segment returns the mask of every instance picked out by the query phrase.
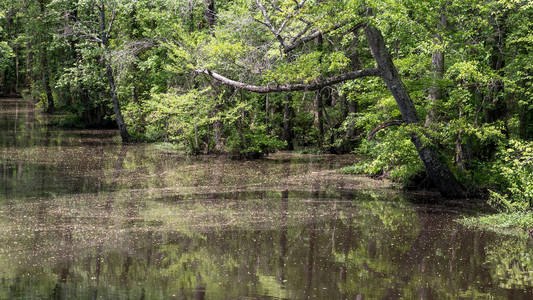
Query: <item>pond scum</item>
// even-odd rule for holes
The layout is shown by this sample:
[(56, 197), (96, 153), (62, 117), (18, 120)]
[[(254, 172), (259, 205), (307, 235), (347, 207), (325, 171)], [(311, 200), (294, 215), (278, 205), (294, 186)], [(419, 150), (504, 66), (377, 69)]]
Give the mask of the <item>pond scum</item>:
[(283, 299), (324, 299), (401, 297), (430, 299), (459, 298), (499, 298), (530, 299), (533, 290), (530, 240), (523, 236), (503, 235), (463, 226), (458, 222), (463, 216), (454, 206), (418, 203), (423, 199), (439, 195), (402, 192), (387, 182), (339, 173), (340, 169), (358, 158), (351, 155), (339, 156), (278, 153), (261, 160), (244, 161), (212, 156), (189, 157), (147, 144), (121, 145), (113, 131), (83, 130), (64, 130), (47, 127), (45, 117), (28, 108), (18, 113), (12, 109), (15, 101), (2, 101), (4, 109), (0, 114), (2, 127), (0, 210), (0, 299), (85, 298), (112, 299), (167, 299), (177, 298), (236, 299), (240, 297)]

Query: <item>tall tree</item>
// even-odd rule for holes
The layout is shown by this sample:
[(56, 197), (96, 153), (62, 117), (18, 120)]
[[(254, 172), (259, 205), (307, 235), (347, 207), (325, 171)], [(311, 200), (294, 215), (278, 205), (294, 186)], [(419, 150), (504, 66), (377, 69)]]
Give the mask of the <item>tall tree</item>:
[(116, 18), (118, 11), (117, 3), (110, 3), (114, 6), (111, 9), (111, 19), (107, 21), (108, 7), (106, 1), (100, 0), (97, 6), (99, 13), (99, 32), (100, 44), (104, 49), (103, 64), (104, 62), (107, 77), (112, 98), (113, 108), (115, 115), (117, 125), (123, 142), (129, 142), (131, 138), (127, 130), (122, 114), (117, 92), (116, 82), (114, 72), (111, 64), (110, 57), (111, 52), (110, 49), (109, 37), (113, 29), (114, 22)]
[[(202, 69), (197, 72), (206, 74), (227, 85), (246, 90), (259, 93), (280, 92), (286, 92), (302, 90), (319, 90), (326, 86), (366, 76), (378, 76), (382, 78), (396, 102), (405, 123), (415, 125), (420, 123), (420, 118), (408, 92), (393, 62), (380, 30), (372, 25), (359, 23), (355, 27), (364, 29), (368, 44), (378, 69), (364, 69), (326, 78), (320, 81), (307, 84), (293, 84), (270, 86), (257, 86), (235, 81), (209, 70)], [(411, 139), (418, 152), (420, 158), (423, 162), (428, 176), (442, 194), (447, 197), (461, 198), (466, 196), (465, 188), (457, 180), (437, 150), (434, 145), (425, 145), (419, 133), (412, 133)], [(268, 19), (263, 6), (256, 1), (266, 19), (265, 23), (276, 37), (286, 52), (291, 51), (309, 41), (314, 40), (322, 36), (322, 32), (318, 30), (305, 36), (295, 38), (290, 45), (286, 44), (281, 34), (281, 30), (276, 30)], [(306, 1), (296, 4), (298, 8), (302, 7)], [(336, 24), (333, 28), (340, 28)]]

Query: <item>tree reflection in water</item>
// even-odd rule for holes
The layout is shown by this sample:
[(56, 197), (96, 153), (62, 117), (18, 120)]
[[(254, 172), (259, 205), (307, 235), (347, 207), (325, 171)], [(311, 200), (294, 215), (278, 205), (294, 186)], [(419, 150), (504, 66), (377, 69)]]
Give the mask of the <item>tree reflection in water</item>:
[(324, 156), (279, 154), (259, 161), (234, 161), (218, 157), (187, 158), (149, 145), (120, 145), (113, 131), (65, 131), (46, 127), (46, 118), (33, 112), (32, 107), (14, 100), (2, 100), (0, 110), (0, 135), (2, 139), (0, 162), (0, 299), (45, 298), (61, 299), (84, 298), (113, 299), (234, 299), (241, 297), (285, 299), (395, 299), (498, 298), (529, 299), (532, 295), (532, 251), (527, 239), (469, 230), (452, 221), (458, 216), (441, 211), (439, 207), (414, 205), (396, 191), (381, 187), (366, 179), (340, 175), (332, 170), (353, 162), (354, 156)]

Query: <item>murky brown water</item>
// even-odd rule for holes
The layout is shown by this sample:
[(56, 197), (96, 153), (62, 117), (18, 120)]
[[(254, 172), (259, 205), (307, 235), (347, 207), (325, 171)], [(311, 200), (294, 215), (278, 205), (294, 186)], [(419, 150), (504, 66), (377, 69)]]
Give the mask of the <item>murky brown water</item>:
[(500, 236), (495, 234), (465, 229), (453, 221), (457, 215), (442, 207), (413, 205), (398, 192), (366, 179), (339, 175), (334, 171), (356, 159), (350, 156), (318, 156), (279, 154), (257, 161), (240, 161), (211, 157), (188, 158), (151, 145), (121, 145), (115, 131), (72, 131), (47, 128), (45, 117), (35, 112), (33, 104), (17, 99), (0, 99), (0, 299), (381, 299), (533, 299), (533, 246), (526, 238)]

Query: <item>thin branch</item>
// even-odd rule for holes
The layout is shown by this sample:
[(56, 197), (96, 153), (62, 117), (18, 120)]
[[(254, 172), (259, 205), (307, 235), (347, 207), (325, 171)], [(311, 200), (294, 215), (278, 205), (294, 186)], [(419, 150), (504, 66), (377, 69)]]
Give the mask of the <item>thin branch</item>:
[(366, 69), (342, 74), (324, 79), (320, 81), (314, 82), (307, 84), (302, 83), (296, 84), (290, 84), (270, 86), (257, 86), (233, 80), (208, 70), (202, 69), (196, 70), (197, 73), (202, 73), (208, 75), (226, 85), (245, 90), (257, 93), (287, 92), (296, 91), (303, 91), (318, 90), (324, 87), (359, 78), (371, 76), (379, 76), (379, 72), (378, 69), (373, 68), (371, 69)]
[(297, 35), (292, 38), (291, 39), (291, 44), (294, 44), (296, 40), (302, 37), (308, 31), (311, 26), (311, 24), (310, 23), (306, 23), (306, 25)]
[(258, 7), (261, 11), (265, 21), (256, 20), (261, 23), (268, 27), (268, 28), (274, 35), (278, 40), (284, 49), (286, 47), (284, 39), (280, 35), (282, 27), (280, 30), (276, 30), (269, 18), (267, 10), (260, 0), (255, 0), (256, 3)]
[[(307, 36), (295, 41), (289, 45), (285, 47), (284, 48), (285, 53), (287, 53), (299, 47), (304, 44), (316, 39), (317, 38), (321, 35), (330, 32), (334, 31), (347, 25), (350, 24), (350, 21), (345, 21), (332, 27), (325, 31), (322, 31), (318, 30), (314, 32)], [(358, 23), (354, 28), (358, 28), (362, 27), (362, 23)]]
[(391, 121), (386, 122), (382, 124), (381, 124), (371, 131), (368, 137), (368, 139), (369, 141), (374, 139), (376, 134), (381, 130), (391, 126), (399, 126), (403, 124), (404, 122), (405, 121), (397, 120), (393, 120)]
[(267, 0), (268, 3), (276, 10), (280, 12), (284, 13), (284, 11), (272, 1), (271, 0)]
[(306, 1), (307, 0), (303, 0), (299, 2), (297, 6), (299, 7), (297, 8), (302, 8)]
[(115, 7), (112, 10), (112, 16), (110, 22), (109, 22), (106, 34), (107, 36), (111, 36), (110, 35), (114, 21), (115, 21), (117, 13), (116, 5), (115, 3)]
[(290, 16), (289, 18), (286, 18), (282, 23), (279, 28), (276, 32), (276, 35), (280, 35), (283, 30), (290, 20)]

